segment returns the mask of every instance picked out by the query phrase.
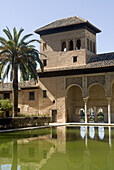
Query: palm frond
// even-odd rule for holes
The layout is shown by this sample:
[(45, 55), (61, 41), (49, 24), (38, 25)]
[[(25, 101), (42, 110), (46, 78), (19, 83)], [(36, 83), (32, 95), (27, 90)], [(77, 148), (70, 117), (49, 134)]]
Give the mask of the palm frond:
[(32, 39), (34, 40), (31, 40), (26, 43), (27, 45), (33, 42), (35, 42), (42, 43), (38, 40), (36, 39)]
[(17, 35), (17, 31), (15, 27), (14, 27), (13, 31), (14, 39), (15, 44), (17, 45), (18, 38)]
[(19, 46), (28, 38), (34, 34), (28, 34), (24, 36), (20, 41)]
[(18, 40), (19, 40), (21, 33), (25, 30), (22, 28), (21, 27), (17, 35)]
[[(0, 52), (0, 56), (3, 54), (9, 53), (8, 54), (11, 52), (8, 50), (4, 50)], [(6, 56), (7, 56), (7, 55), (6, 54)]]
[(0, 43), (4, 45), (8, 42), (7, 41), (5, 38), (1, 37), (0, 38)]
[(3, 81), (7, 76), (8, 78), (8, 74), (10, 69), (10, 62), (6, 67), (6, 69), (3, 74), (2, 77)]
[(12, 40), (12, 36), (8, 27), (6, 28), (8, 29), (3, 29), (3, 31), (7, 36), (9, 40)]
[(1, 77), (4, 71), (5, 66), (8, 64), (9, 60), (7, 57), (6, 59), (4, 59), (0, 65), (0, 77)]

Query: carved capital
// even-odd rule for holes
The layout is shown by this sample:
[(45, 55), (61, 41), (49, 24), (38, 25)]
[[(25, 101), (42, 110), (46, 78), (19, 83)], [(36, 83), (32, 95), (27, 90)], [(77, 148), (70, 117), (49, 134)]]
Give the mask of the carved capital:
[(111, 97), (106, 97), (108, 101), (109, 104), (111, 101)]
[(86, 103), (88, 102), (88, 98), (90, 97), (85, 97), (87, 98), (83, 98), (85, 104)]

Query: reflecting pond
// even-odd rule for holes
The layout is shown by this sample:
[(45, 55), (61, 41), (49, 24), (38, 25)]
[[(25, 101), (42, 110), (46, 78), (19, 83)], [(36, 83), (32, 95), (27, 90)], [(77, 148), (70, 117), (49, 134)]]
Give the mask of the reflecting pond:
[(0, 134), (0, 170), (72, 170), (76, 169), (77, 170), (114, 170), (114, 129), (110, 127), (105, 128), (103, 127), (91, 127), (93, 126), (87, 127), (83, 126), (79, 127), (66, 127), (63, 126), (59, 127), (33, 130), (25, 131), (10, 133), (6, 133)]

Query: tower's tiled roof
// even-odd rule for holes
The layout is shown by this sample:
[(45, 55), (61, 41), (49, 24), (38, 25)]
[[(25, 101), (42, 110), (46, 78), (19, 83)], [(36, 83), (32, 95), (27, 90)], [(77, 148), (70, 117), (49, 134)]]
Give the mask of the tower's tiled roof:
[(62, 19), (57, 20), (49, 24), (44, 26), (45, 27), (38, 28), (40, 29), (35, 30), (36, 33), (40, 33), (42, 31), (53, 29), (57, 28), (64, 27), (68, 26), (73, 25), (84, 23), (86, 23), (90, 25), (95, 28), (99, 33), (101, 31), (99, 29), (95, 27), (86, 20), (81, 18), (77, 16), (72, 16), (74, 17), (70, 17)]

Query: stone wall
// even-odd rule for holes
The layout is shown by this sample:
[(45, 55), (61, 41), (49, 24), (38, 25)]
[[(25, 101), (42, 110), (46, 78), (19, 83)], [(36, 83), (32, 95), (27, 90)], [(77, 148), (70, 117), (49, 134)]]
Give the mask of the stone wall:
[[(18, 98), (19, 102), (19, 106), (18, 106), (20, 109), (20, 113), (17, 114), (20, 114), (30, 116), (38, 116), (39, 105), (39, 101), (38, 97), (39, 93), (39, 89), (27, 89), (19, 91), (19, 95)], [(34, 92), (35, 96), (35, 100), (29, 100), (29, 92)]]
[(0, 129), (4, 129), (17, 128), (31, 127), (36, 126), (40, 126), (49, 125), (47, 124), (51, 123), (51, 117), (16, 117), (14, 118), (4, 118), (0, 119)]
[[(39, 84), (43, 84), (44, 85), (39, 87), (41, 87), (39, 90), (39, 113), (40, 115), (45, 114), (50, 114), (48, 115), (52, 116), (52, 110), (57, 110), (57, 122), (65, 122), (65, 117), (66, 119), (65, 112), (65, 78), (63, 77), (51, 77), (53, 78), (49, 77), (51, 78), (40, 78), (39, 83)], [(45, 98), (42, 97), (42, 90), (46, 90), (47, 92), (47, 97)]]

